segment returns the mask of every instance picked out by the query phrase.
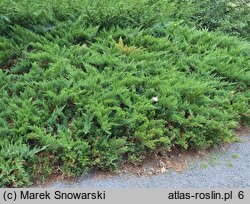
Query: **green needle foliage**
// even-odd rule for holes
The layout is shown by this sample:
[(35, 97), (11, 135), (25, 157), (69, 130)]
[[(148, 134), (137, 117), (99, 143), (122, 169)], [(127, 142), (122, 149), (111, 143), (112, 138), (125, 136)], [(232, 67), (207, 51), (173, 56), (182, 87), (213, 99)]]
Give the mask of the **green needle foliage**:
[(250, 50), (249, 42), (239, 38), (225, 35), (220, 32), (211, 32), (194, 28), (196, 21), (185, 22), (181, 19), (191, 15), (194, 1), (171, 1), (131, 0), (127, 1), (95, 0), (31, 1), (23, 0), (17, 1), (1, 0), (0, 5), (0, 137), (0, 187), (14, 187), (27, 186), (36, 180), (42, 180), (55, 173), (70, 176), (76, 176), (84, 173), (93, 168), (112, 171), (116, 171), (124, 160), (133, 163), (141, 162), (149, 153), (166, 151), (174, 147), (199, 149), (210, 147), (222, 142), (231, 142), (235, 140), (233, 130), (242, 122), (249, 122)]

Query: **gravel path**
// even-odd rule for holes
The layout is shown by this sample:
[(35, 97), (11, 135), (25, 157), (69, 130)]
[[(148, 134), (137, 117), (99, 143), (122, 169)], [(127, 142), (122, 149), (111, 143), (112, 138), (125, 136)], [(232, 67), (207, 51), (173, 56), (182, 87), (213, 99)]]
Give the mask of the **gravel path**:
[(230, 187), (234, 188), (241, 187), (250, 187), (250, 135), (241, 136), (242, 141), (230, 145), (225, 151), (218, 150), (213, 150), (209, 156), (205, 158), (193, 159), (189, 160), (187, 168), (180, 173), (172, 171), (166, 172), (165, 173), (152, 176), (139, 176), (127, 173), (124, 173), (119, 175), (106, 178), (97, 178), (91, 174), (80, 179), (72, 183), (60, 182), (56, 182), (45, 187), (68, 188), (140, 188), (219, 188)]

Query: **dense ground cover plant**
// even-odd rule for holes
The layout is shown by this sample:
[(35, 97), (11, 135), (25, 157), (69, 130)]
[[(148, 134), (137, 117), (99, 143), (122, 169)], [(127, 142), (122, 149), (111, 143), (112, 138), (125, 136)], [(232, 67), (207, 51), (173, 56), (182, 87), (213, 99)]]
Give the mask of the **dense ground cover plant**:
[(193, 2), (194, 6), (198, 4), (198, 8), (193, 13), (191, 12), (190, 18), (194, 20), (198, 28), (207, 28), (210, 30), (218, 30), (226, 34), (239, 36), (248, 40), (250, 40), (250, 0), (219, 0), (221, 1), (212, 0), (198, 1), (194, 0)]
[(0, 20), (0, 139), (0, 186), (25, 186), (37, 179), (41, 180), (53, 173), (57, 173), (72, 176), (79, 175), (93, 168), (116, 171), (124, 160), (133, 163), (139, 163), (148, 153), (165, 151), (176, 146), (186, 149), (191, 148), (207, 148), (222, 142), (234, 141), (233, 131), (240, 123), (249, 121), (250, 49), (248, 42), (218, 33), (192, 28), (196, 21), (186, 23), (181, 20), (190, 15), (184, 8), (189, 8), (191, 13), (193, 1), (160, 1), (140, 0), (118, 1), (107, 0), (85, 1), (79, 0), (67, 1), (34, 1), (28, 4), (26, 0), (16, 2), (2, 0), (0, 4), (1, 9)]

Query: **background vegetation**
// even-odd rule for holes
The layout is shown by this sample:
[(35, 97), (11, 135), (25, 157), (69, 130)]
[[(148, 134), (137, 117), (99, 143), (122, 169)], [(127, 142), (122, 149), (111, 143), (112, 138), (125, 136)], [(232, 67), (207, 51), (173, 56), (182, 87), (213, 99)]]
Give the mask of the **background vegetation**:
[(30, 185), (34, 180), (43, 180), (53, 173), (75, 176), (86, 172), (92, 168), (115, 171), (124, 160), (137, 165), (148, 153), (165, 151), (174, 147), (189, 148), (207, 148), (222, 142), (234, 142), (234, 129), (242, 122), (249, 123), (250, 76), (249, 15), (249, 5), (246, 1), (184, 0), (94, 0), (43, 0), (21, 0), (17, 1), (3, 0), (0, 3), (0, 157), (0, 187), (17, 187)]

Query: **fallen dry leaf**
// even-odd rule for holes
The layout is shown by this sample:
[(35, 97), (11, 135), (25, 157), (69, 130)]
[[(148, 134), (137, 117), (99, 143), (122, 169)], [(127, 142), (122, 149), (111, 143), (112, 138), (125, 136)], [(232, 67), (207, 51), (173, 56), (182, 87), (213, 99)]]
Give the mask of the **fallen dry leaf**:
[(167, 171), (165, 167), (164, 166), (161, 168), (161, 172), (162, 174), (166, 172)]

